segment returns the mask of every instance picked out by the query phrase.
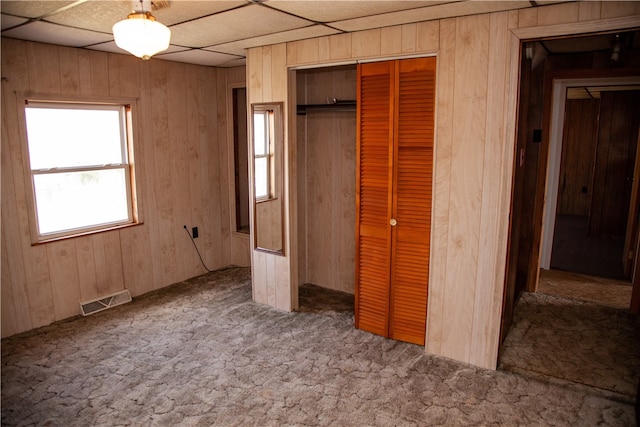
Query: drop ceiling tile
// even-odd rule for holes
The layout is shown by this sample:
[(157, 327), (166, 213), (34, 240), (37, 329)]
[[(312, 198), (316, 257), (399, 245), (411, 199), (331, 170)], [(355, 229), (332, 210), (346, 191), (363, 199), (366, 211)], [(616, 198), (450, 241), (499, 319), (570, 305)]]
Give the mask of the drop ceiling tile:
[(307, 26), (313, 24), (309, 21), (264, 7), (258, 4), (251, 5), (185, 23), (172, 26), (172, 43), (183, 46), (196, 47), (205, 47), (237, 40), (260, 36)]
[(1, 28), (3, 31), (8, 28), (11, 28), (17, 25), (19, 25), (28, 21), (28, 19), (24, 18), (17, 17), (10, 15), (2, 14), (1, 17)]
[(161, 22), (168, 26), (210, 15), (216, 14), (222, 12), (247, 4), (247, 0), (218, 0), (214, 1), (190, 0), (170, 0), (170, 7), (152, 11), (153, 15)]
[[(91, 0), (57, 14), (51, 16), (46, 19), (55, 23), (104, 32), (111, 32), (112, 26), (117, 22), (126, 18), (133, 9), (131, 1), (127, 0), (110, 1), (100, 0)], [(190, 1), (172, 0), (168, 7), (151, 11), (152, 15), (160, 22), (168, 26), (178, 23), (217, 13), (237, 7), (247, 3), (241, 0), (227, 1)]]
[[(87, 46), (88, 49), (106, 52), (114, 53), (131, 55), (130, 53), (120, 48), (116, 45), (114, 41), (108, 41), (110, 42), (101, 43), (89, 46)], [(173, 46), (169, 46), (169, 48), (162, 53), (180, 52), (181, 51), (189, 50), (188, 48)]]
[(159, 54), (153, 57), (159, 59), (195, 64), (207, 66), (219, 66), (222, 64), (238, 59), (238, 57), (234, 55), (229, 55), (221, 53), (207, 51), (196, 49), (198, 50), (189, 50), (180, 52), (164, 54)]
[(246, 58), (239, 58), (223, 63), (217, 66), (219, 67), (228, 68), (243, 66), (246, 66)]
[(302, 17), (319, 22), (326, 22), (346, 20), (366, 16), (377, 15), (402, 10), (419, 8), (425, 6), (430, 6), (442, 3), (446, 3), (459, 0), (427, 1), (392, 1), (388, 0), (368, 1), (322, 0), (268, 0), (265, 4), (271, 7)]
[(81, 47), (107, 41), (113, 39), (112, 35), (58, 25), (40, 21), (35, 21), (25, 25), (5, 31), (4, 30), (1, 36), (65, 46), (77, 47)]
[(258, 46), (263, 46), (291, 41), (323, 36), (340, 33), (339, 31), (322, 25), (314, 25), (308, 27), (262, 36), (246, 39), (228, 43), (206, 47), (205, 49), (215, 51), (245, 56), (245, 49)]
[(107, 33), (111, 33), (113, 25), (117, 22), (126, 18), (132, 9), (130, 1), (88, 1), (63, 11), (47, 17), (45, 20), (58, 24)]
[(459, 2), (433, 5), (416, 9), (394, 12), (375, 16), (358, 18), (330, 23), (330, 25), (339, 29), (346, 31), (357, 31), (423, 21), (426, 21), (451, 17), (456, 16), (463, 16), (515, 9), (531, 7), (531, 2), (522, 0), (520, 1), (478, 1), (467, 0)]
[(68, 5), (74, 3), (74, 1), (12, 1), (2, 0), (0, 3), (0, 9), (3, 14), (9, 14), (22, 17), (33, 18), (37, 18), (53, 12)]

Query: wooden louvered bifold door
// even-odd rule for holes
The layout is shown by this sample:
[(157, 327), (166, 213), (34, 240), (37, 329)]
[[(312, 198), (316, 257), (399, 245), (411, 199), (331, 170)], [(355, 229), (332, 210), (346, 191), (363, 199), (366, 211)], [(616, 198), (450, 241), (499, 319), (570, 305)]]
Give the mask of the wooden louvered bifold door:
[(421, 58), (363, 65), (359, 66), (358, 181), (357, 232), (356, 327), (395, 339), (425, 345), (425, 336), (429, 267), (432, 189), (435, 82), (435, 58)]
[(394, 136), (396, 148), (394, 159), (393, 215), (398, 223), (392, 230), (390, 338), (424, 345), (425, 339), (429, 266), (429, 253), (431, 222), (435, 81), (435, 58), (398, 61), (397, 105)]
[(393, 64), (388, 62), (370, 64), (358, 67), (358, 110), (357, 119), (358, 133), (357, 156), (358, 161), (356, 198), (357, 208), (357, 225), (356, 270), (357, 280), (367, 286), (356, 286), (356, 294), (355, 319), (356, 327), (373, 333), (386, 336), (388, 330), (390, 261), (389, 256), (391, 241), (388, 218), (391, 213), (391, 183), (392, 171), (390, 161), (392, 150), (389, 143), (393, 130), (393, 117), (389, 100), (392, 94), (392, 82)]

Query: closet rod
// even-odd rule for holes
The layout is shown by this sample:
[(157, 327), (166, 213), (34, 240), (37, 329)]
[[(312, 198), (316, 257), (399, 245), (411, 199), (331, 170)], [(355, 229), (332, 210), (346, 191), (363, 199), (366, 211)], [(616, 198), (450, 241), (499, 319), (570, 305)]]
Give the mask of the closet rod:
[(301, 104), (297, 105), (297, 115), (305, 115), (309, 112), (316, 111), (353, 111), (356, 106), (356, 100), (349, 100), (343, 101), (334, 99), (332, 103), (322, 104)]

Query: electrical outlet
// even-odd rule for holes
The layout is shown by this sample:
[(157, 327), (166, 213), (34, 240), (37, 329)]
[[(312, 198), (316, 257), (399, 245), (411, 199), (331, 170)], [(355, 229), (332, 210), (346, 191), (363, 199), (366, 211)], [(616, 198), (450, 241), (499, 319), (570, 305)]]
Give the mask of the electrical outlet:
[(197, 239), (199, 235), (198, 232), (198, 227), (193, 227), (192, 230), (192, 236), (195, 240), (196, 237)]

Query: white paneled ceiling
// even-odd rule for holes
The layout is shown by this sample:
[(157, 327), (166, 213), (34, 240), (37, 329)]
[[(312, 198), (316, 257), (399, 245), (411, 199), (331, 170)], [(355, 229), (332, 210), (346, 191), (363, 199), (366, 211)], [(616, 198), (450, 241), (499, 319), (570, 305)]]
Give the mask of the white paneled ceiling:
[[(157, 20), (168, 26), (172, 32), (171, 46), (167, 51), (157, 54), (155, 58), (211, 66), (231, 67), (244, 64), (246, 48), (309, 38), (449, 17), (533, 7), (550, 1), (410, 0), (399, 1), (377, 0), (164, 0), (153, 1), (143, 0)], [(12, 1), (0, 0), (2, 33), (4, 37), (127, 54), (115, 45), (111, 29), (116, 22), (125, 18), (139, 2), (124, 0), (33, 1), (29, 0)]]

